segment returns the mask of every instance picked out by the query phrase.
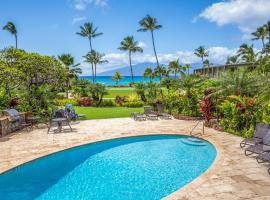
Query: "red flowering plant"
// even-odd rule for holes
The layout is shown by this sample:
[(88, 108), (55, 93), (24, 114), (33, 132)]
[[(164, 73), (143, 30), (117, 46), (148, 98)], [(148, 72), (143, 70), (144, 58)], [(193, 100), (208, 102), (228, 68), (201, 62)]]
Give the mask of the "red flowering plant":
[(210, 124), (210, 120), (212, 119), (212, 113), (214, 108), (214, 104), (210, 97), (210, 95), (212, 92), (213, 91), (208, 89), (204, 91), (204, 96), (202, 100), (200, 102), (200, 111), (203, 115), (205, 120), (205, 124), (208, 125)]

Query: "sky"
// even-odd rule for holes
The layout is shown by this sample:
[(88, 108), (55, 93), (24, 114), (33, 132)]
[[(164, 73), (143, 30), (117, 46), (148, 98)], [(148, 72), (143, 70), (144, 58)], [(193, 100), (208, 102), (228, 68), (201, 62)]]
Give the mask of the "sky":
[[(144, 50), (142, 54), (133, 54), (133, 64), (148, 62), (155, 62), (151, 40), (150, 32), (136, 32), (139, 28), (139, 21), (148, 14), (156, 18), (163, 27), (155, 32), (156, 46), (160, 62), (165, 64), (174, 59), (178, 59), (183, 63), (196, 63), (201, 61), (193, 53), (196, 48), (201, 45), (208, 49), (210, 63), (221, 64), (225, 62), (228, 56), (233, 55), (242, 43), (254, 44), (257, 49), (261, 47), (259, 41), (251, 41), (250, 33), (270, 19), (270, 0), (227, 0), (223, 1), (217, 0), (37, 0), (1, 0), (0, 15), (0, 27), (4, 26), (8, 21), (12, 21), (16, 26), (18, 31), (18, 47), (30, 52), (36, 52), (45, 55), (55, 56), (65, 53), (69, 53), (75, 57), (76, 63), (81, 63), (84, 75), (90, 74), (90, 66), (84, 62), (83, 57), (89, 50), (89, 42), (75, 33), (81, 30), (78, 28), (86, 22), (93, 22), (98, 29), (103, 35), (93, 40), (93, 48), (99, 52), (104, 53), (108, 63), (98, 67), (98, 71), (102, 72), (128, 65), (128, 57), (126, 53), (118, 50), (121, 41), (125, 36), (133, 35), (135, 39)], [(14, 37), (0, 28), (0, 49), (11, 46), (15, 44)]]

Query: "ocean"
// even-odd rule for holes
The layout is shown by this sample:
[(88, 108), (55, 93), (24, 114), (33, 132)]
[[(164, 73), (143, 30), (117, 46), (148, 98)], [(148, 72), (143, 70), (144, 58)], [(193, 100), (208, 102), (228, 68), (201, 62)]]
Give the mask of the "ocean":
[[(97, 82), (100, 83), (101, 83), (107, 86), (115, 86), (116, 84), (116, 83), (113, 79), (112, 81), (112, 76), (97, 76), (96, 79)], [(123, 78), (124, 79), (120, 80), (118, 85), (122, 86), (126, 86), (130, 84), (132, 81), (132, 80), (131, 76), (123, 76)], [(137, 83), (141, 82), (145, 83), (150, 81), (150, 79), (148, 78), (146, 79), (142, 76), (134, 76), (134, 82)], [(92, 76), (80, 76), (81, 79), (85, 80), (92, 81)], [(155, 82), (159, 82), (159, 79), (157, 78), (154, 79)]]

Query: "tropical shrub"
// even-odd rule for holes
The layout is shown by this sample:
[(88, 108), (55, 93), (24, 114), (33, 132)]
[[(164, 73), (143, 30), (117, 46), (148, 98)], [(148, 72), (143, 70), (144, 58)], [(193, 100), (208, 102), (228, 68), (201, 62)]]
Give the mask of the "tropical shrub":
[(235, 96), (231, 96), (221, 104), (219, 108), (222, 113), (222, 118), (220, 122), (220, 125), (227, 131), (231, 133), (245, 137), (249, 137), (252, 136), (256, 122), (260, 121), (261, 117), (261, 109), (259, 104), (257, 103), (255, 98), (247, 97)]
[(124, 103), (127, 102), (127, 97), (126, 96), (120, 97), (122, 96), (116, 96), (115, 99), (115, 103), (120, 106), (123, 106)]
[(106, 89), (105, 85), (98, 83), (90, 83), (90, 84), (88, 88), (89, 93), (90, 93), (93, 100), (93, 104), (97, 106), (101, 106), (100, 105), (102, 102), (104, 95), (106, 95), (108, 93)]
[(71, 105), (77, 106), (78, 105), (78, 101), (75, 99), (56, 99), (56, 105), (58, 106), (62, 106), (62, 107), (68, 104), (73, 104)]
[(93, 100), (89, 97), (83, 97), (77, 100), (77, 105), (80, 106), (88, 107), (92, 105), (93, 104)]
[(188, 96), (178, 91), (172, 91), (174, 92), (169, 92), (168, 95), (164, 96), (163, 101), (163, 103), (168, 111), (170, 112), (168, 113), (179, 114), (189, 116), (198, 116), (200, 115), (199, 108), (199, 95), (196, 93), (192, 93)]
[(200, 111), (203, 115), (205, 119), (206, 125), (209, 125), (210, 121), (212, 118), (212, 113), (214, 108), (214, 104), (209, 95), (213, 92), (210, 90), (205, 90), (204, 92), (204, 96), (202, 100), (200, 102)]
[(116, 105), (115, 101), (114, 101), (110, 99), (103, 99), (100, 105), (102, 107), (115, 107)]
[(140, 107), (144, 106), (144, 102), (140, 101), (130, 101), (126, 102), (122, 105), (125, 107), (132, 107), (133, 108)]

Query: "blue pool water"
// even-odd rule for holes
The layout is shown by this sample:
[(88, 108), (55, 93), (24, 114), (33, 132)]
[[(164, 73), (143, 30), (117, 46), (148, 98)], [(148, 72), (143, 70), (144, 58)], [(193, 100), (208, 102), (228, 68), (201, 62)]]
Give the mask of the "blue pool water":
[(216, 156), (216, 151), (213, 145), (204, 140), (196, 141), (190, 140), (189, 136), (163, 135), (156, 135), (152, 136), (142, 136), (111, 140), (95, 143), (74, 148), (57, 153), (35, 160), (0, 175), (0, 200), (13, 199), (17, 199), (21, 200), (32, 199), (64, 200), (89, 199), (112, 199), (116, 200), (129, 199), (159, 199), (166, 196), (187, 184), (207, 170), (214, 160)]

